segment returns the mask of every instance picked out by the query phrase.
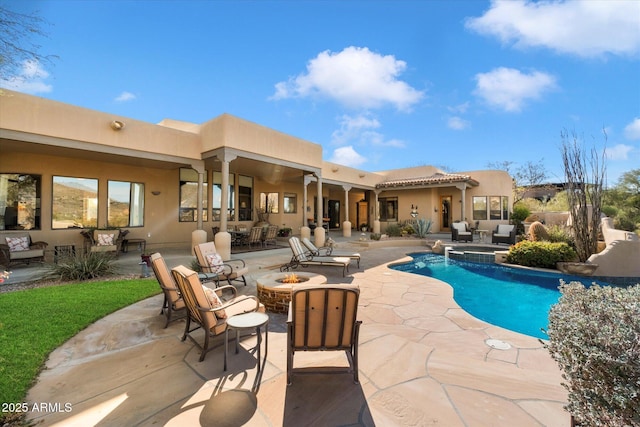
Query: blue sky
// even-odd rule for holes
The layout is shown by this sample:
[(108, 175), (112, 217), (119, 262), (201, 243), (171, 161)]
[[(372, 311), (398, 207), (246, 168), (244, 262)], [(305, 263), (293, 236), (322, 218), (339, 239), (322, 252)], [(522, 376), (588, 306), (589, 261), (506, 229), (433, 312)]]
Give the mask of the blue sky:
[(0, 82), (0, 86), (92, 109), (156, 123), (167, 117), (201, 124), (224, 112), (323, 145), (325, 160), (372, 171), (427, 165), (442, 167), (451, 172), (486, 169), (490, 163), (512, 162), (511, 169), (543, 160), (550, 181), (562, 181), (561, 131), (574, 132), (587, 148), (606, 149), (609, 185), (614, 184), (622, 172), (640, 168), (640, 1), (436, 1), (124, 1), (0, 0), (3, 7), (22, 12), (38, 12), (47, 24), (48, 38), (38, 40), (41, 54), (60, 57), (51, 64), (26, 64), (20, 73)]

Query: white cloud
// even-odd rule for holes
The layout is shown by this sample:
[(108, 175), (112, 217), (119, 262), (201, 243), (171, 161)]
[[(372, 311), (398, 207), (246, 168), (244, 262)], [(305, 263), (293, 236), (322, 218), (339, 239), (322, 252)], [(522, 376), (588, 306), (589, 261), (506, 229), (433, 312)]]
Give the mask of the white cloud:
[(400, 148), (405, 146), (404, 142), (396, 139), (386, 140), (383, 134), (374, 130), (381, 127), (381, 123), (369, 114), (363, 114), (355, 116), (344, 115), (339, 118), (340, 128), (332, 133), (332, 144), (337, 145), (345, 145), (355, 143), (360, 145), (377, 146), (386, 146)]
[(398, 80), (399, 75), (406, 70), (407, 64), (391, 55), (385, 56), (372, 52), (367, 48), (360, 48), (351, 46), (337, 53), (326, 51), (322, 52), (307, 64), (307, 71), (284, 82), (280, 82), (275, 85), (276, 91), (272, 99), (319, 96), (332, 99), (351, 108), (379, 108), (389, 104), (402, 111), (407, 111), (423, 98), (423, 92), (416, 90), (405, 82)]
[(547, 1), (511, 0), (505, 1), (493, 0), (489, 9), (481, 17), (467, 19), (466, 27), (481, 34), (496, 36), (503, 44), (513, 44), (516, 48), (541, 47), (583, 57), (596, 57), (605, 54), (625, 55), (634, 56), (640, 53), (640, 27), (638, 21), (640, 14), (640, 2), (633, 0), (595, 0)]
[(612, 147), (607, 147), (605, 150), (605, 154), (608, 160), (621, 160), (623, 161), (628, 159), (629, 153), (635, 149), (631, 146), (623, 144), (618, 144)]
[(518, 70), (510, 68), (500, 67), (489, 72), (476, 74), (475, 79), (477, 83), (474, 94), (480, 97), (491, 106), (497, 107), (509, 112), (519, 112), (526, 101), (539, 99), (543, 93), (556, 88), (556, 79), (552, 75), (537, 71), (526, 74)]
[(0, 80), (0, 87), (25, 93), (31, 94), (44, 93), (48, 93), (52, 91), (52, 86), (43, 81), (49, 77), (49, 73), (42, 67), (38, 61), (28, 60), (23, 62), (19, 75)]
[(125, 91), (115, 98), (116, 103), (117, 102), (125, 102), (135, 100), (137, 97), (132, 93)]
[(354, 150), (352, 146), (344, 146), (346, 147), (341, 147), (334, 150), (332, 157), (329, 161), (334, 163), (341, 164), (345, 166), (353, 167), (357, 167), (367, 161), (367, 159), (359, 154)]
[(627, 125), (624, 130), (625, 137), (630, 140), (640, 140), (640, 118), (635, 118), (632, 122)]
[(460, 117), (454, 116), (456, 117), (450, 117), (447, 122), (447, 126), (451, 129), (458, 130), (463, 130), (469, 127), (471, 123), (465, 120)]
[(466, 112), (468, 109), (470, 105), (470, 104), (467, 100), (467, 102), (454, 106), (447, 107), (448, 110), (453, 113), (458, 113), (462, 114)]

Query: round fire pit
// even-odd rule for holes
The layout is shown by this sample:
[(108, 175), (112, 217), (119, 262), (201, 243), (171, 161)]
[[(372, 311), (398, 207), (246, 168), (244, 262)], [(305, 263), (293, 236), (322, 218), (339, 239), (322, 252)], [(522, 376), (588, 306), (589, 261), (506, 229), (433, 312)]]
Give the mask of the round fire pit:
[[(292, 286), (296, 284), (325, 284), (327, 281), (326, 277), (318, 274), (303, 272), (283, 273), (275, 273), (267, 274), (256, 279), (257, 287), (257, 295), (259, 299), (264, 305), (267, 311), (275, 313), (287, 313), (291, 295)], [(283, 282), (284, 278), (294, 275), (299, 279), (299, 283), (287, 283)]]

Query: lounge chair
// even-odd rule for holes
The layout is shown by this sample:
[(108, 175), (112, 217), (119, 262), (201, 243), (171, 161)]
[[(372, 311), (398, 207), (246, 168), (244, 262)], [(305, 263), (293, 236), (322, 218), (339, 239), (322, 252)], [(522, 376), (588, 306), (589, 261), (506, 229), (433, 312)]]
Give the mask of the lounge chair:
[(514, 244), (516, 243), (516, 230), (515, 225), (501, 224), (496, 227), (496, 229), (492, 234), (492, 243), (497, 244), (499, 243)]
[(248, 268), (243, 259), (222, 260), (216, 249), (214, 241), (195, 245), (194, 250), (197, 260), (202, 272), (206, 274), (212, 274), (220, 281), (226, 280), (232, 286), (232, 281), (241, 280), (246, 287), (246, 278), (243, 276), (248, 273)]
[(473, 241), (473, 234), (468, 225), (465, 221), (460, 222), (452, 223), (451, 227), (452, 235), (452, 241), (466, 241), (470, 242)]
[(177, 319), (173, 318), (173, 313), (184, 311), (186, 307), (173, 276), (167, 266), (163, 258), (160, 253), (153, 253), (150, 258), (151, 260), (151, 266), (155, 274), (157, 280), (164, 294), (164, 300), (160, 315), (163, 314), (166, 316), (166, 322), (164, 328), (167, 328), (170, 322)]
[(313, 256), (331, 256), (344, 257), (352, 259), (357, 261), (357, 267), (359, 268), (360, 261), (361, 257), (359, 253), (340, 252), (334, 251), (333, 246), (324, 246), (320, 248), (316, 247), (307, 237), (301, 239), (302, 244), (306, 247)]
[(298, 237), (291, 237), (289, 240), (289, 244), (293, 253), (292, 258), (290, 262), (281, 266), (280, 271), (288, 271), (299, 266), (305, 267), (314, 266), (324, 266), (343, 267), (343, 278), (348, 270), (351, 259), (346, 257), (318, 256), (314, 256), (304, 249)]
[[(206, 353), (210, 350), (209, 345), (210, 338), (223, 334), (227, 327), (226, 319), (237, 314), (259, 311), (264, 313), (265, 309), (256, 296), (237, 296), (237, 290), (231, 285), (222, 286), (214, 290), (204, 287), (200, 281), (197, 273), (181, 265), (172, 269), (172, 273), (186, 305), (188, 314), (182, 342), (188, 337), (201, 349), (200, 361), (204, 360)], [(201, 346), (191, 333), (202, 327), (205, 331), (204, 342)], [(232, 292), (232, 297), (223, 302), (220, 297), (223, 292)], [(196, 324), (192, 329), (191, 323)]]
[[(359, 330), (361, 321), (356, 320), (359, 294), (359, 287), (352, 285), (338, 285), (312, 286), (298, 285), (293, 287), (287, 323), (287, 384), (291, 384), (293, 373), (309, 373), (315, 370), (321, 370), (324, 374), (328, 371), (348, 372), (353, 374), (354, 383), (358, 384), (358, 348)], [(349, 364), (348, 368), (293, 368), (293, 362), (295, 351), (345, 351)]]

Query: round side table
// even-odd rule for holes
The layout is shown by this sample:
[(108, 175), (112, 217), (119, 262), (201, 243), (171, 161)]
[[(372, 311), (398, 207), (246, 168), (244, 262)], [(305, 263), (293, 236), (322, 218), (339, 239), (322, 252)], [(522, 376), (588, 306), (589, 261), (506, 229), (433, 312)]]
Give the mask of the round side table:
[(257, 337), (257, 362), (258, 372), (261, 368), (261, 355), (260, 350), (262, 338), (261, 331), (262, 326), (265, 326), (265, 358), (266, 358), (268, 346), (268, 329), (269, 317), (267, 314), (258, 312), (251, 312), (232, 316), (227, 319), (227, 328), (225, 332), (224, 369), (226, 372), (227, 368), (228, 338), (230, 328), (231, 329), (235, 329), (236, 333), (235, 348), (235, 353), (238, 354), (239, 350), (239, 339), (240, 331), (247, 329), (251, 329), (255, 328)]

